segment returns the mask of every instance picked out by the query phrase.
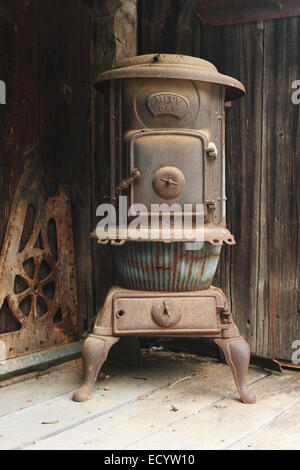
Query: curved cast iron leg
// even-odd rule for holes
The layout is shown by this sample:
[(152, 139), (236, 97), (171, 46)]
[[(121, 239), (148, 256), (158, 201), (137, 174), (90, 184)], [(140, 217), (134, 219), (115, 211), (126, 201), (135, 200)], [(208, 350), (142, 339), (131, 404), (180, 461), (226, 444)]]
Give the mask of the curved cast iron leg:
[(91, 392), (93, 389), (98, 375), (102, 366), (106, 360), (110, 349), (115, 343), (119, 341), (119, 338), (109, 337), (102, 337), (94, 335), (90, 335), (84, 342), (82, 353), (84, 377), (83, 385), (74, 393), (73, 398), (74, 401), (79, 402), (87, 401)]
[(220, 347), (224, 354), (227, 363), (231, 368), (240, 397), (242, 402), (248, 404), (254, 404), (256, 401), (256, 397), (249, 389), (247, 383), (247, 379), (250, 356), (250, 352), (249, 345), (241, 335), (240, 337), (225, 339), (214, 339), (215, 343)]

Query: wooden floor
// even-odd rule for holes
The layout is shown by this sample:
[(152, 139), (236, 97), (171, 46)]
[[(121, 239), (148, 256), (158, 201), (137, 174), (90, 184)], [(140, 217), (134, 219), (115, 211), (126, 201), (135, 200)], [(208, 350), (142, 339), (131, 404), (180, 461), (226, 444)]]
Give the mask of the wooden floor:
[(287, 372), (278, 374), (251, 368), (249, 376), (250, 387), (257, 395), (257, 405), (244, 405), (238, 400), (233, 380), (229, 368), (215, 360), (189, 355), (164, 352), (146, 353), (143, 365), (122, 367), (111, 364), (106, 367), (106, 377), (101, 373), (93, 397), (86, 403), (75, 403), (71, 401), (72, 393), (81, 383), (82, 374), (80, 361), (55, 369), (44, 375), (0, 388), (0, 449), (135, 449), (168, 449), (172, 450), (195, 449), (300, 449), (300, 374)]

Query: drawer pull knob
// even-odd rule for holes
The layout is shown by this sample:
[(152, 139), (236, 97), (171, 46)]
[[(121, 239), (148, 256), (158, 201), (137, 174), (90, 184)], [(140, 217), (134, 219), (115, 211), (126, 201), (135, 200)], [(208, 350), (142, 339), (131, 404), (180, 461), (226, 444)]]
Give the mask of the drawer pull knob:
[(152, 318), (155, 323), (160, 326), (164, 328), (172, 327), (176, 325), (180, 321), (181, 317), (181, 312), (176, 302), (171, 299), (167, 301), (163, 299), (159, 300), (161, 301), (156, 301), (152, 306)]

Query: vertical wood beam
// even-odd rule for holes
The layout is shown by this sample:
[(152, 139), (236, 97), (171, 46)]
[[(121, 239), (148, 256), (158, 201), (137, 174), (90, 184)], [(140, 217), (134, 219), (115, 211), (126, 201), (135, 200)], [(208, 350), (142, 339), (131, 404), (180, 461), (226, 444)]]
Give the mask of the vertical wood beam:
[(140, 25), (139, 29), (140, 33), (139, 38), (139, 54), (156, 53), (178, 53), (197, 56), (200, 56), (201, 48), (201, 25), (197, 15), (198, 11), (198, 0), (165, 0), (157, 1), (139, 0), (139, 17)]
[(260, 214), (262, 131), (262, 97), (263, 75), (262, 71), (263, 63), (263, 28), (262, 23), (249, 23), (251, 24), (229, 26), (205, 29), (204, 34), (203, 58), (211, 61), (216, 65), (220, 72), (236, 77), (246, 85), (246, 96), (234, 103), (227, 113), (226, 134), (226, 178), (227, 208), (227, 220), (229, 227), (236, 239), (237, 243), (236, 247), (224, 247), (220, 263), (220, 284), (227, 294), (231, 301), (234, 317), (242, 334), (248, 339), (252, 351), (257, 351), (257, 330), (261, 328), (256, 317), (258, 292), (262, 288), (259, 284), (260, 248)]
[[(21, 2), (17, 0), (1, 0), (0, 17), (0, 79), (6, 83), (6, 104), (0, 104), (0, 251), (2, 246), (12, 203), (19, 180), (26, 169), (37, 164), (39, 147), (39, 61), (39, 9), (38, 0), (33, 0), (29, 2)], [(13, 330), (16, 326), (14, 320), (2, 310), (0, 316), (0, 333)]]
[[(89, 16), (81, 0), (39, 0), (39, 16), (40, 28), (38, 41), (39, 49), (38, 59), (40, 100), (39, 104), (40, 130), (39, 168), (44, 169), (47, 189), (50, 194), (55, 192), (58, 183), (69, 184), (71, 189), (73, 227), (75, 250), (75, 261), (77, 276), (80, 333), (90, 328), (92, 314), (94, 310), (92, 276), (93, 276), (92, 243), (88, 236), (92, 228), (92, 218), (91, 207), (92, 201), (91, 182), (90, 135), (89, 121), (90, 117), (89, 86), (90, 82), (89, 33)], [(26, 42), (23, 48), (30, 49)]]
[[(108, 202), (110, 169), (109, 164), (109, 156), (105, 154), (103, 120), (104, 99), (102, 95), (94, 89), (93, 82), (100, 73), (111, 68), (120, 60), (137, 55), (137, 0), (124, 0), (120, 1), (102, 0), (103, 1), (93, 0), (85, 2), (91, 18), (90, 54), (91, 58), (91, 124), (92, 158), (92, 216), (94, 227), (97, 223), (96, 212), (98, 205), (104, 202)], [(94, 314), (102, 306), (106, 295), (113, 282), (113, 275), (109, 248), (98, 245), (94, 243), (93, 248), (94, 269), (93, 278), (96, 308)]]
[(300, 105), (292, 104), (292, 82), (300, 78), (299, 44), (300, 40), (300, 17), (265, 22), (264, 57), (264, 91), (263, 95), (264, 107), (263, 119), (264, 139), (263, 155), (265, 163), (264, 186), (265, 211), (262, 215), (265, 221), (265, 242), (261, 249), (266, 252), (267, 260), (266, 291), (267, 299), (265, 313), (258, 308), (258, 316), (265, 316), (265, 320), (269, 325), (269, 336), (264, 337), (263, 351), (273, 353), (275, 357), (291, 361), (293, 341), (300, 339), (299, 289), (300, 277), (300, 191), (299, 187), (300, 171)]

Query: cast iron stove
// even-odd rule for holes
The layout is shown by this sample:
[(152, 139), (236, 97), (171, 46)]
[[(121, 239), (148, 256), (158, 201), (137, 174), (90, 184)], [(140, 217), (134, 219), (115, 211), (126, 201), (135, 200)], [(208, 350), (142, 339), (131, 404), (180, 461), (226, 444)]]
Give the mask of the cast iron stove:
[[(104, 236), (95, 231), (93, 235), (99, 243), (111, 245), (116, 282), (108, 294), (104, 305), (98, 315), (93, 332), (86, 340), (83, 347), (84, 384), (74, 395), (75, 402), (87, 400), (110, 349), (122, 336), (210, 337), (214, 339), (232, 370), (241, 399), (245, 403), (255, 403), (255, 397), (246, 384), (250, 356), (249, 347), (233, 321), (228, 302), (223, 292), (212, 285), (223, 243), (235, 244), (234, 236), (227, 230), (225, 216), (226, 203), (225, 190), (225, 103), (244, 95), (244, 86), (233, 78), (220, 74), (212, 64), (202, 59), (180, 55), (152, 54), (128, 59), (98, 77), (94, 86), (104, 95), (105, 150), (110, 160), (110, 177), (111, 201), (118, 213), (126, 195), (126, 210), (136, 204), (138, 216), (145, 222), (139, 225), (139, 238), (134, 237), (133, 215), (124, 221), (118, 218), (116, 228), (108, 226)], [(172, 206), (169, 231), (165, 230), (162, 214), (158, 208), (164, 204)], [(177, 218), (187, 207), (191, 228), (183, 233)], [(201, 227), (196, 223), (201, 213), (203, 220)], [(156, 217), (158, 224), (153, 227), (150, 222)]]

